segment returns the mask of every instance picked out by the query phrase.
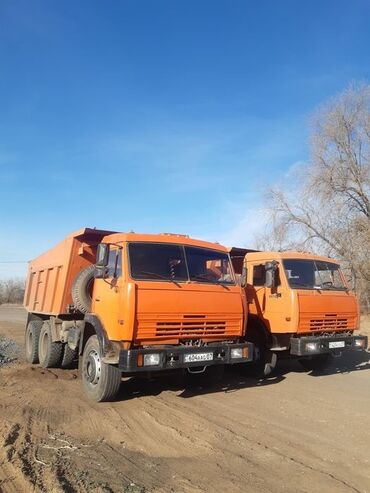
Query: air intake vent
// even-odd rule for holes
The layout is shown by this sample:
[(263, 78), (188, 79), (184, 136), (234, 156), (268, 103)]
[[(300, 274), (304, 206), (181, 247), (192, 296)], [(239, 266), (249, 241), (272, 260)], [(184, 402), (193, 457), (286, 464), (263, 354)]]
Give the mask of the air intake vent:
[(140, 341), (167, 340), (212, 339), (218, 340), (232, 338), (241, 336), (243, 322), (239, 314), (220, 313), (212, 314), (179, 314), (164, 313), (155, 315), (138, 314), (136, 334), (135, 340)]
[(222, 320), (207, 320), (205, 316), (196, 315), (192, 316), (187, 315), (180, 321), (158, 321), (156, 324), (156, 336), (173, 336), (182, 338), (197, 337), (197, 338), (208, 335), (224, 335), (226, 328), (226, 321)]
[(340, 318), (334, 315), (331, 315), (324, 318), (311, 319), (309, 327), (311, 331), (332, 330), (343, 330), (348, 328), (348, 318)]

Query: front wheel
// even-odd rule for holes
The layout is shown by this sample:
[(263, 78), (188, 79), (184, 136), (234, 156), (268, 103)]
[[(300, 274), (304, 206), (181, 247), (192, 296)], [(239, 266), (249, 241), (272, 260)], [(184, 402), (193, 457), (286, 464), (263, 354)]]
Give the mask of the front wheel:
[(277, 362), (277, 357), (276, 353), (268, 349), (263, 347), (259, 347), (259, 358), (256, 362), (248, 363), (244, 363), (245, 372), (247, 376), (254, 378), (261, 379), (268, 377), (274, 370), (276, 366)]
[(329, 353), (325, 353), (323, 354), (315, 355), (304, 358), (302, 358), (298, 360), (299, 362), (306, 371), (318, 370), (322, 370), (326, 368), (329, 364), (331, 360), (331, 354)]
[(93, 335), (88, 340), (83, 351), (82, 362), (82, 381), (84, 389), (88, 397), (93, 400), (98, 402), (114, 400), (119, 390), (122, 376), (120, 371), (117, 367), (103, 362), (99, 342), (97, 336)]

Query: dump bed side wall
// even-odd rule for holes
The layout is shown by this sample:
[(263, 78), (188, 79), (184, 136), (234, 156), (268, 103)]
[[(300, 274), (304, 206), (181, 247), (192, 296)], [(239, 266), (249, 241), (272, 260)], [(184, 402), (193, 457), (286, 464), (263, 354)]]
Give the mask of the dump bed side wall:
[(86, 267), (94, 263), (96, 248), (96, 242), (92, 245), (83, 242), (80, 238), (68, 237), (57, 245), (31, 262), (29, 266), (25, 295), (24, 304), (29, 312), (44, 314), (51, 314), (56, 315), (68, 313), (68, 305), (72, 304), (71, 290), (73, 282), (79, 272)]

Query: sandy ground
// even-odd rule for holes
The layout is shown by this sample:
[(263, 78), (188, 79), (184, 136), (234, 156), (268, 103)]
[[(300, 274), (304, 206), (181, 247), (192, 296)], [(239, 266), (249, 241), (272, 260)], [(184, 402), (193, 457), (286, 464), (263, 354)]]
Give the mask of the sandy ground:
[[(77, 370), (45, 370), (37, 365), (32, 367), (22, 361), (0, 369), (0, 492), (119, 492), (132, 493), (165, 492), (370, 492), (370, 354), (356, 353), (336, 360), (324, 374), (304, 373), (296, 362), (282, 363), (274, 377), (260, 384), (236, 371), (226, 374), (222, 383), (212, 388), (186, 388), (182, 379), (165, 377), (160, 380), (134, 380), (123, 382), (119, 401), (112, 403), (92, 403), (86, 400), (81, 391)], [(23, 345), (24, 313), (20, 308), (0, 307), (0, 332)], [(363, 321), (362, 331), (370, 334), (370, 319)]]

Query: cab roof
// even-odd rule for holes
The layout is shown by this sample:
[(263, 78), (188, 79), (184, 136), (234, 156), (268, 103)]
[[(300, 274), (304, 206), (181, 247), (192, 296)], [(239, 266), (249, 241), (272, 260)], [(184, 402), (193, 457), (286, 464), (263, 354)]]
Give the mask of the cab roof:
[(217, 243), (192, 238), (187, 235), (171, 233), (147, 234), (130, 232), (128, 233), (115, 233), (105, 236), (102, 241), (105, 243), (136, 242), (168, 243), (172, 243), (184, 245), (195, 246), (217, 250), (227, 253), (227, 248)]
[(264, 252), (247, 252), (247, 261), (253, 260), (264, 261), (279, 260), (290, 259), (294, 259), (315, 260), (328, 262), (335, 263), (339, 263), (337, 260), (329, 257), (316, 255), (316, 254), (308, 252), (290, 251), (268, 251)]

